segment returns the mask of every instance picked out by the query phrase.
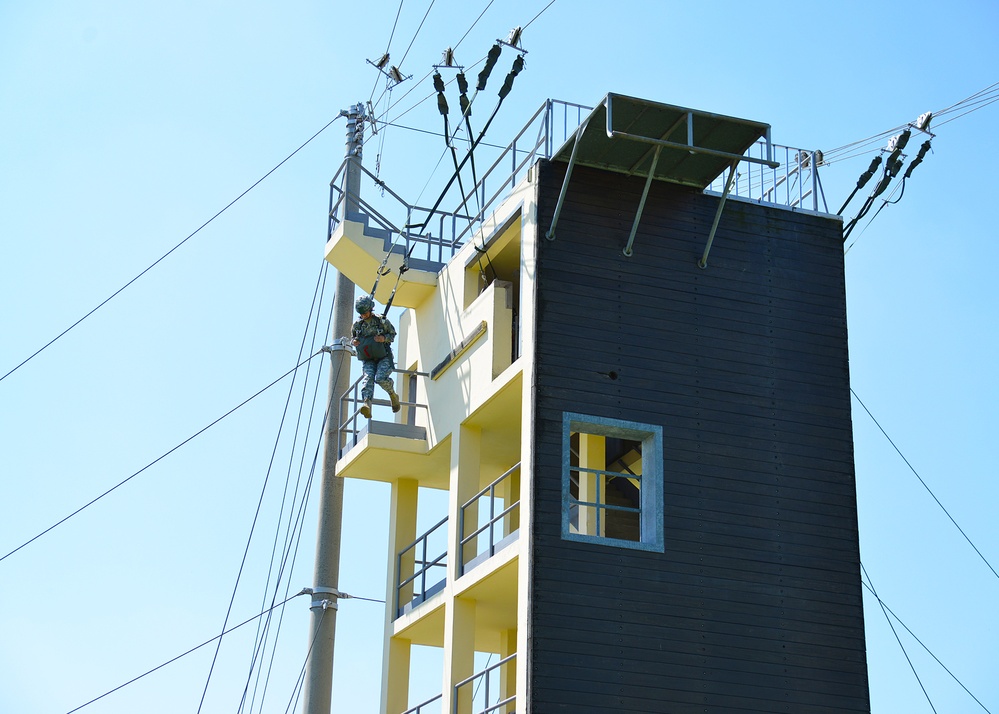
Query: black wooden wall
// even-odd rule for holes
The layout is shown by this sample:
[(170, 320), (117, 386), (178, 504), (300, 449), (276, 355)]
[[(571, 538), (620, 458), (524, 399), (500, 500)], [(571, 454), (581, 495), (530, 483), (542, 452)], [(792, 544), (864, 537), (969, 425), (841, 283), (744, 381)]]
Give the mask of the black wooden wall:
[[(531, 601), (530, 712), (869, 712), (852, 441), (841, 223), (832, 219), (735, 201), (727, 202), (706, 271), (697, 267), (719, 199), (662, 183), (653, 185), (630, 259), (622, 255), (644, 180), (576, 167), (553, 243), (540, 239), (536, 276), (538, 314)], [(665, 553), (652, 553), (560, 539), (562, 415), (567, 411), (664, 426)], [(539, 180), (539, 222), (542, 235), (550, 224), (565, 166), (542, 162)]]

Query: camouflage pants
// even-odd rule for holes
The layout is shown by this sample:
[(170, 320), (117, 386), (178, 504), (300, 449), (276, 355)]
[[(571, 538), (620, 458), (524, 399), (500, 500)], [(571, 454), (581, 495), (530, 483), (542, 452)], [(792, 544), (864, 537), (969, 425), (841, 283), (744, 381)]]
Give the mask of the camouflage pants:
[(394, 392), (394, 384), (390, 376), (395, 368), (393, 355), (389, 354), (380, 360), (363, 360), (361, 364), (364, 380), (361, 390), (361, 400), (372, 400), (374, 391), (374, 385), (377, 384), (381, 387), (390, 395)]

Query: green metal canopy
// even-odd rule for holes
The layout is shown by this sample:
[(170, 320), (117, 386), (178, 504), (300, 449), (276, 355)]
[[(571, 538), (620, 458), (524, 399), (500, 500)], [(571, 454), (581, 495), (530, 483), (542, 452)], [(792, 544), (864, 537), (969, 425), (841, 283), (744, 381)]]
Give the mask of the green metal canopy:
[[(735, 163), (741, 161), (765, 164), (775, 169), (778, 164), (772, 160), (769, 124), (695, 110), (609, 93), (584, 121), (577, 132), (554, 154), (553, 159), (647, 178), (651, 167), (651, 179), (691, 186), (703, 190)], [(766, 142), (766, 159), (755, 159), (743, 154), (761, 138)]]
[[(704, 189), (728, 169), (729, 173), (699, 265), (704, 269), (724, 205), (733, 183), (738, 163), (742, 161), (777, 168), (779, 164), (773, 160), (769, 125), (762, 123), (609, 93), (581, 124), (574, 134), (552, 158), (569, 163), (546, 239), (553, 240), (573, 169), (576, 164), (631, 175), (645, 176), (646, 181), (624, 252), (625, 256), (632, 256), (635, 237), (652, 180), (658, 180)], [(750, 157), (744, 153), (760, 139), (765, 141), (765, 159)]]

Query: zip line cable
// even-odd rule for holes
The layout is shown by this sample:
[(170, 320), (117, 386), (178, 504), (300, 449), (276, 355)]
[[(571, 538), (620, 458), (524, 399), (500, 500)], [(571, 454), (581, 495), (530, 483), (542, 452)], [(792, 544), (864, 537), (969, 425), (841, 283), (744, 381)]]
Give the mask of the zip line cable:
[[(220, 634), (145, 672), (91, 700), (71, 710), (66, 714), (72, 714), (145, 677), (190, 654), (224, 636), (267, 614), (269, 610), (258, 614), (232, 627)], [(275, 605), (270, 609), (275, 609), (284, 605), (292, 599), (308, 593), (306, 589), (282, 602)]]
[[(991, 714), (990, 710), (964, 685), (961, 681), (915, 634), (891, 609), (877, 594), (871, 585), (862, 580), (862, 585), (875, 597), (882, 609), (892, 616), (908, 633), (941, 667), (951, 678), (989, 714)], [(864, 573), (867, 574), (865, 569)]]
[[(474, 28), (494, 2), (494, 0), (490, 0), (486, 7), (469, 27), (459, 41), (452, 46), (452, 50), (457, 50), (458, 48)], [(386, 115), (399, 103), (403, 100), (429, 77), (433, 70), (431, 70), (408, 91), (395, 102), (389, 105), (384, 112)], [(402, 114), (395, 118), (398, 119), (434, 95), (429, 95)]]
[(950, 122), (963, 117), (987, 106), (999, 100), (999, 97), (995, 97), (983, 102), (978, 106), (972, 109), (970, 109), (960, 114), (945, 121), (936, 124), (937, 127), (942, 126)]
[(285, 710), (286, 714), (293, 708), (297, 708), (298, 699), (304, 686), (308, 663), (312, 650), (317, 639), (326, 613), (325, 606), (318, 621), (301, 669), (291, 694), (288, 705)]
[(934, 713), (936, 714), (936, 709), (933, 705), (932, 701), (915, 668), (885, 608), (877, 594), (874, 588), (873, 583), (862, 562), (861, 567), (865, 576), (870, 584), (870, 588), (875, 597), (878, 601), (884, 615), (914, 675), (926, 699)]
[[(440, 138), (446, 136), (438, 132), (419, 128), (403, 124), (398, 124), (390, 122), (384, 122), (383, 125), (387, 126), (391, 126), (413, 132), (425, 134)], [(506, 148), (504, 146), (484, 141), (479, 144), (489, 148), (500, 149)], [(427, 96), (427, 99), (431, 98), (433, 94)], [(441, 155), (446, 157), (446, 152)]]
[[(294, 540), (294, 548), (292, 558), (292, 569), (296, 560), (303, 530), (301, 526), (304, 521), (303, 515), (307, 507), (316, 466), (318, 459), (319, 447), (317, 446), (310, 473), (303, 494), (303, 498), (293, 523), (289, 524), (292, 533), (298, 533)], [(272, 615), (268, 614), (268, 619), (265, 625), (263, 639), (259, 635), (259, 629), (254, 648), (254, 652), (247, 678), (247, 684), (242, 696), (238, 711), (242, 711), (249, 685), (258, 656), (262, 656), (266, 649), (266, 641), (269, 637), (270, 619)], [(262, 711), (276, 655), (277, 640), (283, 623), (284, 609), (282, 609), (277, 630), (271, 650), (271, 655), (263, 688), (260, 705)], [(283, 551), (281, 575), (288, 560), (288, 554), (292, 552), (290, 544), (287, 539)], [(260, 669), (258, 675), (250, 705), (251, 712), (255, 702), (259, 685)], [(280, 582), (275, 582), (275, 600), (276, 593), (280, 586)], [(290, 589), (290, 585), (286, 585), (286, 594)], [(325, 426), (326, 420), (321, 423)]]
[[(301, 504), (298, 510), (298, 515), (292, 520), (293, 513), (289, 510), (289, 519), (278, 572), (275, 581), (272, 601), (276, 600), (290, 558), (292, 565), (288, 571), (290, 574), (296, 560), (302, 532), (301, 526), (304, 521), (304, 516), (311, 490), (311, 486), (318, 462), (322, 439), (332, 406), (328, 404), (320, 427), (318, 431), (320, 437), (317, 441), (312, 461), (311, 468)], [(257, 658), (263, 655), (266, 650), (271, 618), (269, 614), (262, 637), (259, 630), (246, 686), (240, 706), (240, 712), (243, 706)], [(261, 697), (261, 710), (265, 698), (270, 676), (273, 666), (277, 643), (283, 621), (283, 611), (282, 611), (271, 652), (271, 658)], [(298, 499), (298, 491), (301, 484), (302, 470), (308, 445), (306, 441), (303, 445), (303, 451), (299, 469), (299, 474), (292, 500), (294, 504)], [(314, 412), (314, 408), (321, 380), (317, 380), (316, 388), (313, 392), (313, 409), (310, 409), (309, 425), (311, 428), (311, 416)], [(254, 691), (250, 706), (252, 712), (262, 670), (258, 670), (257, 682), (254, 686)], [(336, 383), (342, 363), (333, 376), (333, 383)], [(289, 462), (289, 471), (286, 483), (290, 481), (291, 471), (293, 464)], [(327, 335), (333, 316), (332, 305), (327, 330)], [(275, 544), (280, 531), (280, 523), (275, 536)], [(290, 589), (290, 578), (285, 588), (286, 592)], [(292, 541), (294, 541), (294, 556), (291, 550)], [(265, 601), (267, 595), (268, 583), (265, 587)], [(273, 572), (273, 553), (270, 568)]]
[[(436, 0), (431, 0), (430, 4), (425, 14), (411, 40), (402, 58), (395, 67), (400, 67), (404, 63), (424, 24)], [(387, 93), (391, 94), (391, 91), (399, 82), (394, 83), (396, 84), (388, 85), (375, 103), (375, 107)], [(387, 63), (388, 59), (388, 51), (387, 49), (383, 58)], [(375, 87), (377, 87), (378, 78), (376, 76)], [(374, 96), (374, 88), (371, 95)], [(401, 10), (401, 2), (400, 4), (400, 12)]]
[[(249, 553), (253, 537), (263, 504), (273, 467), (278, 447), (294, 389), (294, 377), (290, 386), (279, 424), (278, 431), (261, 488), (257, 506), (252, 520), (244, 551), (233, 588), (231, 597), (221, 629), (224, 631), (229, 620)], [(208, 673), (198, 709), (198, 713), (200, 714), (210, 683), (221, 645), (221, 639), (219, 639)], [(305, 341), (308, 334), (307, 326), (299, 352), (299, 358), (304, 350)]]
[(343, 115), (338, 115), (254, 183), (172, 248), (113, 293), (17, 365), (0, 377), (1, 382), (18, 370), (72, 330), (112, 300), (177, 250), (261, 183), (315, 139), (338, 119)]
[(937, 112), (936, 116), (940, 116), (960, 109), (972, 102), (980, 100), (983, 95), (999, 91), (999, 82), (996, 82), (964, 99), (948, 107)]
[[(973, 112), (983, 108), (999, 100), (999, 81), (946, 108), (932, 113), (934, 121), (933, 126), (937, 128)], [(879, 147), (888, 138), (906, 129), (911, 124), (904, 124), (869, 137), (823, 152), (823, 164), (828, 165), (868, 153), (873, 149), (865, 148), (875, 143)], [(936, 120), (955, 112), (962, 112), (958, 115), (941, 122)], [(846, 152), (855, 152), (845, 156), (838, 155)]]
[(532, 18), (527, 24), (522, 27), (522, 30), (525, 30), (532, 24), (554, 4), (556, 0), (550, 0), (547, 5)]
[(459, 47), (493, 4), (495, 0), (490, 0), (473, 23), (469, 27), (464, 34), (456, 44), (451, 47), (454, 51)]
[[(316, 457), (314, 457), (311, 471), (308, 478), (299, 510), (295, 517), (290, 509), (288, 526), (285, 532), (285, 540), (282, 546), (282, 556), (281, 565), (275, 585), (275, 598), (279, 587), (279, 583), (290, 555), (292, 573), (296, 560), (303, 530), (300, 525), (304, 522), (304, 514), (307, 507), (316, 461)], [(302, 484), (302, 471), (308, 446), (308, 435), (311, 431), (311, 426), (322, 378), (316, 380), (305, 430), (306, 438), (303, 442), (301, 458), (299, 462), (298, 475), (295, 484), (295, 489), (291, 499), (292, 504), (297, 503), (299, 490)], [(278, 624), (263, 692), (261, 696), (265, 697), (271, 671), (273, 667), (276, 650), (277, 640), (279, 639), (284, 616), (284, 610), (282, 610)], [(252, 710), (259, 684), (259, 672), (250, 706)], [(331, 306), (325, 335), (328, 335), (333, 316), (333, 311)], [(290, 589), (290, 576), (285, 587), (285, 596)], [(289, 481), (291, 470), (293, 466), (293, 456), (289, 461)], [(315, 347), (317, 331), (313, 334), (313, 347)], [(266, 624), (269, 628), (270, 615)], [(322, 426), (318, 433), (323, 434)], [(263, 704), (263, 698), (260, 705), (262, 710)], [(327, 263), (323, 270), (329, 268)], [(303, 387), (303, 403), (305, 391)], [(290, 451), (294, 453), (294, 445)], [(292, 541), (295, 543), (292, 551)], [(317, 310), (317, 319), (320, 314)], [(273, 555), (271, 568), (273, 568)], [(266, 587), (264, 596), (266, 599)]]
[[(400, 0), (396, 15), (390, 35), (384, 54), (385, 61), (387, 62), (391, 46), (401, 13), (403, 5), (405, 0)], [(380, 77), (376, 76), (369, 98), (369, 104), (372, 100)]]
[[(428, 217), (422, 224), (418, 226), (421, 231), (431, 220), (432, 215), (438, 208), (456, 179), (460, 174), (460, 170), (469, 159), (485, 134), (512, 88), (513, 82), (524, 66), (523, 54), (519, 54), (515, 60), (498, 93), (499, 99), (495, 108), (476, 139), (472, 144), (457, 170), (445, 187), (433, 206), (428, 212)], [(482, 76), (480, 73), (480, 86), (484, 85)]]
[(322, 353), (317, 352), (282, 375), (230, 410), (184, 440), (148, 464), (71, 513), (4, 555), (0, 558), (0, 562), (11, 556), (88, 508), (150, 468), (235, 412), (296, 371), (304, 364)]
[[(302, 381), (302, 392), (295, 429), (289, 454), (289, 460), (283, 492), (276, 523), (274, 538), (272, 545), (267, 577), (264, 587), (264, 592), (261, 604), (261, 609), (265, 606), (271, 578), (273, 574), (281, 531), (281, 524), (288, 499), (289, 487), (294, 464), (294, 453), (296, 449), (308, 387), (310, 380), (312, 362), (306, 366), (306, 373)], [(316, 346), (320, 318), (322, 311), (321, 307), (324, 295), (329, 263), (324, 260), (318, 278), (312, 304), (300, 346), (298, 358), (304, 353), (306, 343), (309, 338), (310, 326), (312, 322), (312, 349)], [(255, 654), (252, 660), (248, 676), (247, 689), (252, 678), (255, 659)], [(259, 643), (262, 637), (260, 621), (256, 630), (255, 641)], [(278, 579), (275, 583), (275, 596), (272, 601), (276, 600), (276, 594), (280, 586), (280, 574)], [(292, 503), (296, 502), (300, 478), (296, 485)], [(282, 558), (280, 573), (284, 572), (286, 558)], [(289, 505), (289, 529), (293, 510)], [(316, 390), (318, 390), (321, 379), (316, 379)], [(265, 633), (270, 621), (270, 615), (266, 620)], [(282, 436), (279, 430), (278, 439)], [(288, 539), (286, 534), (285, 547)], [(291, 396), (291, 391), (289, 391), (289, 401)]]
[(424, 25), (426, 20), (430, 13), (436, 1), (437, 0), (431, 0), (426, 12), (421, 21), (399, 63), (399, 67), (404, 63), (411, 49)]
[(933, 499), (954, 525), (965, 539), (995, 576), (999, 579), (999, 574), (989, 562), (941, 502), (914, 468), (898, 447), (864, 403), (852, 388), (850, 388), (851, 393), (857, 401), (863, 408), (878, 428), (902, 459)]
[[(433, 71), (433, 69), (425, 75), (397, 100), (388, 105), (378, 120), (383, 126), (396, 126), (395, 122), (433, 97), (433, 93), (429, 94), (408, 109), (394, 117), (391, 121), (385, 118), (393, 109), (407, 97), (431, 75)], [(495, 0), (490, 0), (486, 6), (461, 37), (458, 42), (451, 46), (451, 50), (455, 50), (461, 45), (492, 5)], [(525, 30), (532, 24), (554, 4), (555, 0), (550, 0), (547, 5), (543, 8), (527, 23), (521, 29)], [(436, 165), (439, 166), (445, 154), (442, 154)], [(478, 65), (482, 60), (470, 66), (471, 69)], [(428, 179), (427, 184), (428, 186), (433, 175), (431, 173), (431, 179)], [(412, 129), (415, 131), (423, 131), (425, 130)], [(473, 141), (470, 135), (468, 141)], [(489, 147), (494, 145), (486, 144)], [(378, 98), (380, 103), (381, 97)], [(452, 136), (449, 141), (453, 139)]]

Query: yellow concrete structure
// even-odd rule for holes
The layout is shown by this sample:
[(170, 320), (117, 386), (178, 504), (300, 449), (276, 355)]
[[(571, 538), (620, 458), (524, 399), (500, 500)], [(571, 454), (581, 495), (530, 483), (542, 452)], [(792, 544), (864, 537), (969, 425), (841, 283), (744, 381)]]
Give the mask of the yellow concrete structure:
[[(443, 662), (439, 701), (424, 702), (426, 711), (469, 713), (493, 706), (497, 712), (513, 712), (526, 676), (526, 658), (515, 657), (527, 644), (526, 618), (529, 563), (521, 533), (527, 533), (529, 510), (519, 505), (530, 501), (529, 447), (531, 390), (532, 336), (535, 318), (532, 260), (537, 234), (532, 176), (527, 177), (437, 275), (411, 270), (402, 275), (394, 305), (407, 308), (399, 321), (396, 345), (397, 377), (405, 407), (397, 415), (376, 407), (371, 423), (359, 425), (348, 438), (336, 471), (340, 477), (379, 480), (392, 484), (381, 711), (390, 714), (425, 710), (409, 697), (414, 645), (440, 648)], [(384, 256), (381, 236), (365, 236), (363, 221), (343, 220), (327, 244), (326, 259), (360, 285), (369, 285)], [(447, 491), (447, 512), (439, 524), (425, 533), (416, 532), (421, 493), (429, 489)], [(395, 279), (395, 275), (382, 280), (376, 298), (384, 302)], [(384, 420), (411, 430), (398, 436)], [(396, 255), (389, 262), (398, 271)]]

